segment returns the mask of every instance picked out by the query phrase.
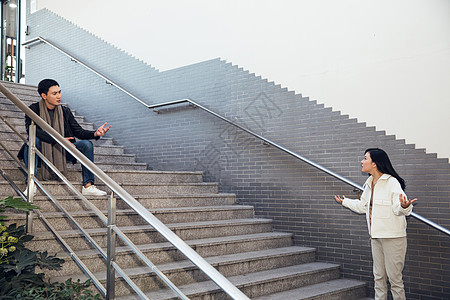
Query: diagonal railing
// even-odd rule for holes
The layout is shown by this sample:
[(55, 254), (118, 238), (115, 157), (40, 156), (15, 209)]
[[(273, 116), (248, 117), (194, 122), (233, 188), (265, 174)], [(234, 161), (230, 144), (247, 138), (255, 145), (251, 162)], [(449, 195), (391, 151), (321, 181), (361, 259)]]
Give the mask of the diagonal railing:
[[(187, 98), (153, 105), (147, 105), (146, 104), (147, 108), (155, 110), (156, 108), (178, 104), (184, 103), (188, 103), (193, 106), (198, 108), (240, 129), (270, 145), (275, 147), (284, 152), (312, 166), (329, 175), (334, 177), (358, 190), (363, 191), (363, 187), (360, 185), (355, 183), (347, 178), (340, 175), (330, 170), (323, 166), (312, 161), (301, 155), (290, 150), (285, 147), (274, 142), (246, 128), (231, 120), (220, 115), (200, 104), (191, 99)], [(411, 212), (411, 216), (439, 231), (444, 233), (450, 236), (450, 230), (418, 214), (414, 212)]]
[[(58, 242), (62, 245), (65, 250), (84, 273), (89, 277), (94, 285), (105, 298), (107, 294), (107, 292), (105, 288), (84, 263), (75, 252), (64, 239), (51, 224), (41, 212), (37, 209), (33, 209), (32, 211), (43, 223), (47, 228), (53, 235)], [(10, 185), (13, 189), (23, 200), (28, 202), (29, 198), (21, 191), (10, 177), (0, 168), (0, 174)], [(59, 204), (53, 197), (37, 179), (33, 179), (37, 182), (36, 183), (48, 198), (55, 204), (60, 208)], [(90, 241), (93, 239), (82, 229), (81, 230), (82, 234)], [(19, 166), (26, 171), (25, 167), (19, 162)], [(0, 146), (7, 150), (4, 145), (4, 144), (0, 142)], [(74, 225), (76, 226), (79, 224), (75, 221)], [(27, 221), (27, 230), (29, 225)], [(72, 222), (73, 218), (69, 217)]]
[[(18, 98), (7, 89), (4, 85), (0, 83), (0, 90), (4, 95), (37, 124), (40, 128), (44, 130), (59, 144), (79, 161), (87, 168), (110, 189), (124, 201), (131, 208), (173, 245), (222, 289), (227, 294), (233, 299), (241, 299), (245, 300), (249, 298), (244, 294), (174, 233), (119, 185), (87, 158), (75, 147), (57, 132), (28, 107)], [(108, 227), (108, 237), (113, 232), (123, 240), (163, 281), (171, 289), (182, 299), (188, 299), (170, 280), (151, 263), (148, 259), (114, 223), (113, 225), (114, 220), (106, 218), (100, 210), (92, 204), (74, 188), (58, 169), (53, 166), (40, 152), (33, 148), (41, 159), (50, 166), (55, 173), (87, 204)], [(142, 299), (148, 299), (142, 291), (137, 286), (113, 260), (112, 265)], [(86, 235), (85, 236), (103, 256), (110, 262), (111, 260), (110, 256), (114, 256), (111, 250), (112, 243), (108, 242), (107, 254)], [(29, 172), (29, 176), (31, 185), (28, 186), (29, 196), (34, 194), (30, 192), (35, 181), (42, 187), (34, 176), (34, 172)], [(106, 296), (114, 291), (105, 291), (100, 286), (99, 290)], [(115, 210), (114, 204), (110, 204), (108, 211)], [(34, 138), (30, 138), (30, 149), (32, 149)], [(116, 276), (107, 276), (113, 281)], [(81, 230), (74, 219), (72, 222)], [(29, 166), (35, 166), (30, 160)], [(26, 139), (20, 135), (23, 140)], [(30, 157), (34, 158), (34, 154)], [(65, 214), (69, 215), (66, 211)]]
[(21, 44), (27, 48), (34, 44), (42, 42), (48, 45), (54, 49), (68, 57), (73, 61), (79, 64), (93, 73), (105, 80), (106, 83), (114, 86), (143, 105), (147, 105), (145, 102), (124, 88), (119, 85), (118, 84), (101, 73), (97, 71), (81, 60), (70, 54), (59, 47), (53, 43), (40, 36), (29, 40)]
[[(108, 203), (108, 220), (100, 210), (83, 196), (67, 179), (35, 146), (32, 142), (28, 142), (30, 149), (30, 156), (34, 159), (34, 151), (43, 162), (47, 164), (54, 173), (94, 212), (107, 227), (108, 237), (107, 239), (108, 245), (106, 253), (100, 246), (75, 219), (45, 188), (34, 175), (29, 176), (28, 185), (28, 195), (24, 195), (4, 172), (0, 168), (1, 174), (18, 194), (29, 202), (33, 202), (34, 194), (29, 192), (33, 190), (33, 185), (37, 184), (44, 193), (53, 203), (70, 221), (82, 234), (86, 239), (100, 254), (107, 262), (107, 287), (106, 289), (76, 254), (62, 237), (46, 219), (42, 213), (38, 210), (33, 210), (59, 242), (63, 245), (64, 249), (68, 252), (73, 260), (80, 268), (92, 281), (101, 294), (108, 299), (114, 299), (114, 292), (115, 288), (113, 283), (115, 269), (120, 275), (142, 299), (148, 299), (142, 291), (114, 260), (115, 254), (115, 233), (139, 256), (150, 269), (158, 275), (169, 288), (181, 299), (188, 299), (130, 240), (115, 224), (111, 224), (111, 220), (115, 220), (115, 199), (112, 193)], [(0, 145), (25, 173), (34, 174), (34, 165), (30, 158), (29, 170), (27, 170), (19, 160), (12, 154), (1, 141)], [(0, 115), (0, 119), (9, 127), (25, 142), (27, 141), (4, 117)], [(27, 231), (32, 233), (33, 218), (32, 213), (27, 213)], [(30, 141), (34, 141), (34, 139), (36, 129), (33, 121), (30, 127)]]
[[(149, 105), (144, 101), (125, 89), (121, 87), (116, 83), (108, 78), (104, 75), (90, 67), (85, 63), (76, 58), (53, 43), (39, 36), (24, 43), (21, 45), (28, 46), (28, 47), (36, 43), (42, 42), (52, 47), (61, 53), (72, 59), (75, 62), (79, 63), (92, 72), (106, 80), (106, 82), (114, 86), (128, 95), (146, 107), (150, 109), (184, 103), (188, 103), (203, 110), (204, 111), (242, 130), (290, 155), (322, 171), (359, 190), (363, 190), (362, 186), (357, 184), (346, 178), (290, 150), (285, 147), (274, 142), (220, 115), (192, 100), (187, 98), (153, 105)], [(411, 216), (433, 228), (449, 236), (450, 236), (450, 230), (418, 214), (414, 212), (411, 212)]]

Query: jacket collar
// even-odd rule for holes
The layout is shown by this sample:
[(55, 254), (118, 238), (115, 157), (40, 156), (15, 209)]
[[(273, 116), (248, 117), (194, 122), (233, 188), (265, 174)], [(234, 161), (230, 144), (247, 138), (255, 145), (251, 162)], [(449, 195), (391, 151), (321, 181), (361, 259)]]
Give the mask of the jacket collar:
[[(372, 187), (373, 176), (371, 175), (366, 181), (363, 186), (365, 189), (366, 185), (370, 188)], [(378, 181), (383, 180), (388, 180), (391, 176), (392, 178), (392, 175), (386, 174), (384, 173), (378, 180)]]

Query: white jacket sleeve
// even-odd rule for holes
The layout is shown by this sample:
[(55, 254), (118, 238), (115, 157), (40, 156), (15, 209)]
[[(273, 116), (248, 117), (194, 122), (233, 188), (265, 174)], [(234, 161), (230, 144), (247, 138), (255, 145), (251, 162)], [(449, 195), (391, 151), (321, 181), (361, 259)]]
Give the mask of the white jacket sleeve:
[(342, 203), (343, 206), (348, 208), (353, 211), (360, 214), (365, 214), (367, 211), (367, 201), (362, 200), (345, 198)]
[(405, 209), (401, 207), (400, 200), (400, 195), (402, 194), (406, 197), (407, 197), (403, 190), (401, 188), (400, 184), (395, 178), (391, 177), (390, 181), (389, 179), (389, 184), (391, 189), (391, 193), (392, 209), (393, 213), (398, 216), (402, 215), (407, 216), (411, 214), (413, 207), (413, 205), (411, 205)]

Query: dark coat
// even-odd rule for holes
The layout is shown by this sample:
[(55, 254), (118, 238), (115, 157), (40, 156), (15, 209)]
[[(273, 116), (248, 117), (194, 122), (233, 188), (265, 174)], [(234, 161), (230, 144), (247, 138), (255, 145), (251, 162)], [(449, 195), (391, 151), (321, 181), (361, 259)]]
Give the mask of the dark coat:
[[(98, 139), (99, 137), (94, 136), (95, 131), (88, 130), (84, 130), (79, 124), (76, 120), (69, 107), (62, 106), (64, 125), (64, 137), (75, 137), (82, 140), (91, 139)], [(38, 126), (36, 128), (36, 136), (43, 142), (54, 144), (56, 142), (48, 133), (44, 131)], [(40, 115), (39, 102), (36, 102), (29, 106), (30, 109), (34, 111), (38, 115)], [(31, 123), (31, 120), (26, 114), (25, 119), (25, 123), (27, 134), (28, 134)]]
[[(63, 112), (64, 128), (64, 137), (73, 137), (84, 140), (91, 139), (100, 139), (94, 136), (95, 131), (83, 129), (76, 120), (70, 109), (66, 106), (61, 106)], [(54, 144), (57, 142), (47, 133), (38, 126), (36, 126), (36, 137), (42, 141), (47, 143)], [(40, 113), (39, 102), (37, 102), (30, 105), (29, 108), (35, 112), (39, 117)], [(32, 120), (25, 114), (25, 124), (27, 135), (29, 132), (29, 128)], [(27, 144), (24, 144), (20, 150), (18, 154), (18, 159), (23, 159), (24, 151), (24, 146)], [(74, 163), (76, 162), (75, 158), (70, 155), (68, 159)], [(74, 140), (70, 142), (75, 142), (75, 138)]]

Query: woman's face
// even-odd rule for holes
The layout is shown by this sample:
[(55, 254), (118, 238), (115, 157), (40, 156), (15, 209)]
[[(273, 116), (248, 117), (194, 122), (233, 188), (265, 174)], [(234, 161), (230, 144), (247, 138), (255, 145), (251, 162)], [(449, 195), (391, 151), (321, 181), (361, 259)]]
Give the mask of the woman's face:
[(377, 170), (377, 166), (376, 165), (372, 160), (368, 151), (367, 154), (366, 152), (362, 161), (361, 160), (361, 164), (362, 172), (363, 172), (371, 174), (374, 170)]

